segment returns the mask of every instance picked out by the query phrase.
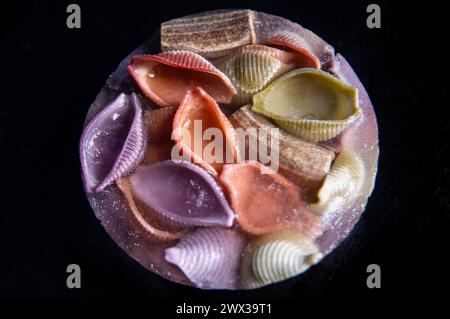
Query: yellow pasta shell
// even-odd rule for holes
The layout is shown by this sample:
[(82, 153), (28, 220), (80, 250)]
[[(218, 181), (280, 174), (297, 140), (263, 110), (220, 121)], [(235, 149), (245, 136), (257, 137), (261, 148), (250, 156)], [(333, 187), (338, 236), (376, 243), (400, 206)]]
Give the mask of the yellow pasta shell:
[(364, 164), (357, 154), (352, 151), (346, 150), (340, 153), (336, 158), (330, 170), (317, 194), (318, 200), (317, 202), (311, 205), (311, 209), (317, 213), (323, 214), (323, 213), (335, 211), (344, 207), (351, 203), (361, 188), (364, 180), (365, 173)]
[(253, 95), (265, 88), (269, 83), (279, 76), (283, 69), (283, 65), (281, 61), (266, 52), (260, 51), (252, 51), (248, 52), (244, 52), (232, 58), (219, 67), (222, 72), (228, 76), (235, 87), (238, 93), (232, 100), (232, 104), (237, 105), (243, 105), (251, 102)]
[(244, 252), (241, 267), (241, 287), (245, 289), (251, 289), (260, 287), (268, 284), (275, 283), (299, 274), (305, 271), (312, 265), (318, 262), (322, 256), (316, 245), (309, 239), (294, 230), (284, 230), (286, 231), (277, 232), (262, 236), (254, 240), (249, 244)]
[(271, 118), (279, 127), (308, 141), (315, 142), (328, 140), (339, 134), (351, 123), (362, 114), (358, 104), (358, 90), (322, 70), (310, 68), (301, 68), (289, 72), (273, 82), (265, 89), (253, 97), (253, 105), (252, 110)]

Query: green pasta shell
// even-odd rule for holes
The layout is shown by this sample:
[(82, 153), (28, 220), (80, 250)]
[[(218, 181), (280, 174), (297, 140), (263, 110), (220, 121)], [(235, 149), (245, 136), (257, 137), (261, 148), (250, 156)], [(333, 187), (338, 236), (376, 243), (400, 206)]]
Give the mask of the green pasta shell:
[(281, 128), (310, 142), (318, 142), (331, 139), (340, 133), (362, 114), (358, 104), (358, 90), (333, 76), (321, 70), (310, 68), (301, 68), (289, 72), (273, 82), (265, 89), (253, 97), (253, 105), (252, 110), (270, 118)]

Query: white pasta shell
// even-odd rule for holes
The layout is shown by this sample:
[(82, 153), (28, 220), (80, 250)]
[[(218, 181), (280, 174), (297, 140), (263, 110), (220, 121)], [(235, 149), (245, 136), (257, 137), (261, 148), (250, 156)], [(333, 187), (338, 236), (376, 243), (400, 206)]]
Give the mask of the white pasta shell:
[(268, 284), (275, 283), (299, 274), (305, 271), (312, 265), (318, 262), (322, 255), (316, 245), (308, 239), (299, 233), (292, 230), (287, 230), (280, 232), (274, 233), (262, 236), (251, 242), (245, 250), (241, 267), (241, 287), (245, 289), (251, 289), (260, 287)]
[(364, 165), (362, 161), (356, 153), (348, 150), (343, 150), (336, 158), (329, 173), (325, 179), (322, 186), (317, 193), (318, 201), (312, 204), (311, 208), (314, 212), (322, 214), (328, 212), (336, 211), (349, 205), (358, 193), (362, 186), (364, 180), (365, 172)]

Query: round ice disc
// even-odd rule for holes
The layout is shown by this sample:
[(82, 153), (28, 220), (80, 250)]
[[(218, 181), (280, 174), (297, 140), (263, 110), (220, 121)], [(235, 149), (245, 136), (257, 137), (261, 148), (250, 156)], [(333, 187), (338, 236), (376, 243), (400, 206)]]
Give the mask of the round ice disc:
[(378, 156), (378, 134), (375, 113), (367, 92), (347, 61), (319, 36), (295, 23), (280, 17), (249, 10), (224, 10), (197, 14), (164, 22), (154, 34), (122, 61), (115, 72), (110, 75), (88, 112), (80, 145), (82, 176), (87, 197), (97, 218), (117, 245), (147, 269), (171, 281), (204, 289), (254, 289), (306, 273), (311, 266), (321, 267), (320, 260), (334, 249), (349, 233), (363, 212), (374, 186)]

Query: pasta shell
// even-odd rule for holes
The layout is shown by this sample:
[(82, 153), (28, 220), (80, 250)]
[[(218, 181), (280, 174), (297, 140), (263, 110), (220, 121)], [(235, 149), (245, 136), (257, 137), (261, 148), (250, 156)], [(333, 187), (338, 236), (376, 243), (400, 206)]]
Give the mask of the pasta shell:
[(317, 195), (318, 201), (311, 205), (311, 209), (316, 212), (322, 214), (328, 212), (332, 212), (345, 207), (358, 195), (363, 183), (365, 176), (365, 171), (363, 162), (353, 151), (345, 150), (340, 153), (336, 158), (331, 168), (330, 172), (325, 179)]
[(171, 159), (171, 153), (174, 146), (174, 142), (171, 139), (173, 120), (175, 114), (177, 110), (177, 107), (165, 107), (146, 112), (144, 117), (148, 134), (148, 144), (141, 162), (142, 165), (147, 165), (162, 161)]
[(296, 53), (299, 65), (303, 67), (307, 67), (320, 69), (320, 62), (318, 58), (312, 53), (312, 49), (310, 47), (303, 38), (296, 34), (292, 32), (283, 31), (285, 32), (277, 32), (270, 35), (263, 43), (263, 44), (276, 46), (281, 48), (288, 49)]
[(215, 227), (213, 228), (201, 228), (187, 235), (175, 246), (167, 249), (165, 253), (165, 259), (169, 262), (178, 266), (189, 279), (198, 287), (203, 288), (235, 289), (239, 284), (239, 270), (241, 254), (245, 244), (245, 239), (243, 235), (234, 230)]
[(140, 203), (134, 198), (129, 180), (126, 178), (119, 178), (116, 182), (117, 186), (122, 192), (129, 206), (132, 215), (140, 226), (154, 239), (166, 241), (175, 240), (180, 238), (189, 230), (184, 227), (182, 227), (166, 218), (162, 218), (159, 214), (149, 207)]
[(172, 151), (174, 147), (175, 146), (173, 142), (167, 142), (165, 143), (149, 144), (146, 149), (140, 165), (148, 165), (159, 162), (171, 159)]
[(237, 216), (237, 223), (247, 232), (254, 235), (259, 235), (294, 227), (307, 236), (314, 237), (318, 235), (322, 229), (321, 221), (313, 214), (306, 210), (306, 205), (301, 196), (301, 191), (296, 185), (277, 173), (267, 174), (267, 167), (257, 162), (249, 161), (244, 163), (225, 165), (222, 173), (219, 178), (226, 190), (232, 206)]
[(327, 73), (316, 69), (306, 68), (292, 71), (275, 81), (264, 90), (253, 97), (253, 111), (268, 116), (283, 129), (308, 141), (315, 142), (329, 140), (340, 133), (361, 115), (361, 110), (358, 105), (358, 90)]
[(133, 57), (128, 67), (128, 70), (146, 96), (162, 107), (171, 106), (176, 106), (180, 103), (186, 92), (200, 86), (217, 101), (221, 103), (230, 103), (231, 99), (237, 93), (229, 79), (219, 70), (204, 58), (193, 52), (180, 50), (164, 52), (156, 55), (142, 55)]
[(237, 90), (237, 94), (232, 101), (232, 105), (242, 105), (250, 103), (253, 96), (262, 90), (274, 80), (283, 74), (300, 66), (293, 61), (295, 56), (289, 53), (270, 47), (259, 45), (248, 45), (235, 50), (228, 55), (215, 62), (218, 66), (230, 79)]
[[(173, 123), (173, 133), (172, 137), (183, 156), (205, 168), (210, 174), (215, 175), (221, 170), (224, 163), (234, 163), (237, 156), (236, 146), (237, 147), (236, 136), (233, 127), (227, 118), (222, 112), (216, 103), (202, 88), (198, 87), (186, 94), (175, 115)], [(212, 142), (205, 137), (207, 130), (221, 135), (216, 137)], [(219, 142), (218, 144), (212, 143), (214, 142)]]
[(100, 112), (85, 128), (81, 138), (80, 149), (80, 155), (85, 187), (88, 192), (97, 192), (101, 191), (120, 177), (127, 175), (130, 171), (136, 167), (142, 157), (146, 143), (146, 137), (141, 104), (138, 97), (134, 94), (130, 95), (120, 94), (114, 101)]
[[(258, 151), (266, 149), (268, 154), (274, 154), (274, 151), (278, 151), (278, 161), (281, 174), (299, 186), (310, 201), (316, 200), (316, 195), (319, 188), (322, 184), (330, 169), (332, 163), (335, 158), (334, 152), (328, 149), (303, 140), (282, 130), (278, 130), (278, 143), (272, 144), (272, 130), (277, 128), (268, 118), (251, 110), (251, 106), (247, 105), (237, 110), (230, 118), (231, 123), (236, 127), (243, 128), (249, 137), (257, 141)], [(241, 158), (249, 159), (250, 151), (248, 144), (239, 139), (240, 135), (238, 134), (238, 144), (244, 143), (247, 147), (244, 150), (247, 154), (240, 154)], [(266, 135), (261, 135), (259, 130), (265, 130)], [(267, 145), (263, 149), (262, 145)], [(273, 160), (277, 160), (274, 155)], [(262, 162), (267, 165), (268, 163)]]
[(147, 166), (139, 166), (129, 178), (129, 181), (135, 198), (158, 213), (180, 224), (199, 226), (224, 226), (228, 227), (232, 226), (234, 219), (234, 214), (228, 204), (220, 187), (211, 175), (199, 167), (193, 164), (185, 162), (176, 162), (170, 160)]
[(215, 57), (223, 54), (228, 50), (247, 44), (256, 43), (256, 37), (254, 27), (254, 16), (252, 11), (248, 10), (233, 10), (231, 11), (210, 13), (203, 15), (190, 16), (171, 20), (161, 24), (161, 49), (164, 51), (178, 49), (193, 51), (206, 57)]
[(254, 240), (248, 245), (244, 251), (241, 267), (241, 287), (245, 289), (252, 289), (287, 279), (303, 272), (316, 263), (323, 257), (316, 245), (307, 238), (292, 230), (287, 230), (262, 236)]
[(156, 144), (169, 142), (171, 138), (172, 128), (173, 119), (177, 110), (177, 107), (167, 107), (163, 108), (157, 109), (147, 112), (144, 117), (148, 133), (148, 139), (149, 143)]

